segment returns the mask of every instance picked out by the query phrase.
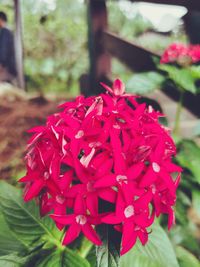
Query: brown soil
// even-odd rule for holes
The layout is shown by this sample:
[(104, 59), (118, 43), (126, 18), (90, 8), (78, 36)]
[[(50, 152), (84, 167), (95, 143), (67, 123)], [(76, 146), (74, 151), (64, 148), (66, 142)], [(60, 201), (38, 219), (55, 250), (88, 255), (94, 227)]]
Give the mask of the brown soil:
[(26, 143), (29, 137), (27, 130), (36, 125), (44, 124), (47, 116), (55, 111), (59, 101), (51, 101), (47, 100), (42, 97), (38, 97), (29, 99), (22, 97), (18, 97), (11, 101), (6, 97), (0, 96), (0, 179), (7, 179), (15, 181), (21, 176), (23, 175), (25, 167), (23, 158), (25, 153), (26, 147)]

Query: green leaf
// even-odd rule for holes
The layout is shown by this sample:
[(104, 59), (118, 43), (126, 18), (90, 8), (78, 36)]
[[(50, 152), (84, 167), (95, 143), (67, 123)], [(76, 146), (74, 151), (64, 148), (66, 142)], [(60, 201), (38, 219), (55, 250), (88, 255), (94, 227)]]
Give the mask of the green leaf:
[(52, 252), (45, 257), (39, 260), (33, 267), (75, 267), (90, 267), (90, 266), (89, 262), (81, 257), (77, 254), (71, 250), (67, 248), (66, 248), (62, 251), (59, 250)]
[(179, 145), (179, 151), (177, 155), (176, 159), (181, 166), (190, 170), (190, 171), (193, 175), (196, 181), (196, 182), (200, 183), (200, 149), (198, 145), (193, 141), (189, 140), (183, 140)]
[(8, 254), (10, 255), (1, 256), (0, 259), (0, 266), (7, 267), (24, 267), (25, 264), (27, 259), (25, 258), (20, 257), (15, 254)]
[(17, 239), (21, 241), (26, 247), (31, 247), (36, 241), (41, 243), (47, 241), (51, 242), (58, 246), (61, 246), (60, 239), (62, 233), (57, 230), (55, 225), (53, 221), (48, 217), (44, 218), (40, 218), (39, 212), (39, 208), (33, 201), (28, 203), (24, 203), (21, 194), (21, 190), (18, 189), (10, 185), (5, 182), (1, 181), (0, 184), (0, 208), (9, 227), (13, 232)]
[(191, 66), (190, 68), (192, 76), (196, 79), (200, 79), (200, 66), (196, 65), (198, 66)]
[(195, 94), (196, 92), (197, 94), (198, 89), (195, 84), (196, 79), (193, 76), (190, 69), (189, 68), (185, 68), (181, 69), (176, 67), (176, 66), (164, 64), (158, 66), (159, 69), (164, 71), (167, 72), (167, 73), (169, 77), (177, 86), (177, 87)]
[(199, 252), (199, 246), (197, 238), (196, 240), (194, 229), (192, 224), (188, 224), (185, 226), (184, 227), (177, 224), (170, 230), (169, 235), (171, 240), (173, 244), (180, 246), (182, 246), (186, 249), (195, 254), (198, 254)]
[(134, 246), (132, 250), (125, 255), (121, 257), (120, 263), (120, 267), (175, 267), (179, 267), (179, 265), (176, 258), (175, 252), (165, 231), (157, 224), (152, 227), (153, 232), (149, 235), (149, 239), (148, 243), (144, 246), (143, 247), (139, 241), (135, 246)]
[(126, 88), (127, 92), (129, 92), (137, 94), (146, 94), (160, 88), (165, 79), (162, 75), (156, 72), (146, 72), (142, 73), (138, 73), (133, 75), (128, 82), (127, 81)]
[(102, 238), (103, 244), (102, 246), (97, 246), (96, 249), (97, 263), (97, 267), (118, 267), (119, 265), (119, 255), (120, 245), (121, 239), (118, 234), (113, 228), (108, 225), (100, 225), (97, 229), (97, 230), (99, 234)]
[(197, 214), (199, 217), (200, 219), (200, 195), (199, 190), (195, 190), (195, 188), (192, 192), (192, 202), (194, 210), (198, 213)]
[(178, 258), (180, 265), (180, 267), (189, 267), (187, 266), (194, 267), (200, 267), (200, 263), (199, 261), (194, 255), (184, 248), (180, 246), (177, 246), (176, 249), (177, 258)]
[(3, 214), (0, 211), (0, 256), (7, 255), (15, 252), (26, 251), (27, 249), (27, 247), (19, 240), (16, 237), (11, 230), (10, 230), (5, 221)]

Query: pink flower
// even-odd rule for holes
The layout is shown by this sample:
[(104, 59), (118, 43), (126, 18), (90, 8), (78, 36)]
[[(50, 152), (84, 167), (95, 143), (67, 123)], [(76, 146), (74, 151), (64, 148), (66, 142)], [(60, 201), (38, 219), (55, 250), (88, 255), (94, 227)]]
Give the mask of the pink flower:
[(171, 63), (175, 62), (181, 65), (189, 65), (200, 61), (200, 45), (188, 45), (177, 43), (173, 43), (165, 50), (161, 58), (160, 63), (162, 64)]
[[(152, 197), (151, 192), (143, 193), (143, 195), (138, 195), (138, 191), (131, 188), (127, 185), (123, 185), (119, 190), (115, 213), (111, 213), (103, 218), (102, 221), (109, 224), (122, 224), (122, 244), (121, 255), (122, 255), (132, 248), (136, 241), (137, 237), (140, 239), (143, 245), (148, 241), (148, 235), (145, 229), (152, 224), (154, 219), (154, 213), (150, 214), (149, 207)], [(133, 200), (133, 194), (136, 197)]]
[(50, 215), (50, 217), (56, 221), (58, 223), (64, 226), (66, 225), (70, 225), (69, 228), (66, 233), (63, 240), (63, 244), (66, 245), (70, 243), (79, 236), (80, 232), (82, 231), (85, 236), (92, 242), (97, 245), (101, 245), (102, 243), (92, 226), (98, 224), (98, 218), (92, 218), (91, 216), (87, 215), (86, 208), (86, 204), (85, 206), (84, 199), (79, 195), (77, 195), (77, 197), (75, 201), (74, 210), (74, 214), (64, 215)]
[(175, 220), (173, 208), (176, 201), (176, 192), (180, 179), (181, 168), (175, 165), (172, 161), (176, 153), (176, 148), (168, 129), (159, 124), (159, 117), (164, 115), (143, 104), (138, 104), (137, 97), (125, 93), (125, 86), (120, 80), (116, 80), (111, 88), (104, 84), (102, 86), (108, 91), (100, 96), (85, 98), (81, 95), (74, 100), (60, 105), (61, 111), (48, 117), (46, 125), (33, 128), (29, 132), (33, 133), (28, 143), (28, 151), (26, 156), (27, 174), (19, 181), (26, 184), (24, 192), (24, 200), (28, 201), (35, 198), (39, 198), (41, 216), (49, 215), (55, 222), (57, 227), (61, 230), (67, 225), (68, 229), (62, 242), (65, 246), (74, 240), (82, 233), (96, 245), (101, 245), (101, 241), (95, 231), (95, 225), (103, 223), (111, 224), (118, 231), (122, 231), (122, 243), (121, 254), (126, 253), (135, 243), (138, 238), (144, 246), (147, 242), (149, 232), (148, 228), (152, 225), (155, 217), (164, 214), (168, 214), (168, 227), (170, 228)]

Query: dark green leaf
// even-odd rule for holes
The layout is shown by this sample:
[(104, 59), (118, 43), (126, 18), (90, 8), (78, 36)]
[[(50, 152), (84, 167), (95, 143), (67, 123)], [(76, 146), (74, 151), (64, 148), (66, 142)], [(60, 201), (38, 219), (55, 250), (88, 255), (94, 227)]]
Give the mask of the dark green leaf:
[(60, 246), (60, 241), (59, 241), (61, 234), (56, 228), (54, 222), (48, 217), (41, 219), (39, 215), (39, 208), (33, 201), (29, 203), (24, 203), (21, 195), (21, 191), (10, 185), (4, 182), (0, 182), (0, 207), (6, 221), (9, 227), (13, 232), (17, 239), (21, 241), (25, 246), (30, 247), (35, 242), (41, 240), (41, 242), (47, 241), (51, 241), (57, 245)]
[(127, 92), (129, 92), (137, 94), (146, 94), (160, 88), (165, 79), (164, 78), (162, 75), (156, 72), (146, 72), (144, 73), (138, 73), (133, 75), (131, 79), (127, 82), (126, 87)]
[(195, 84), (196, 79), (193, 76), (190, 69), (182, 68), (184, 69), (177, 68), (176, 66), (164, 64), (163, 65), (159, 65), (159, 69), (160, 69), (166, 72), (171, 80), (177, 85), (177, 87), (195, 94), (196, 92), (197, 94), (198, 89)]
[(128, 266), (135, 267), (179, 267), (179, 265), (176, 258), (175, 252), (169, 239), (164, 230), (158, 225), (154, 225), (152, 228), (153, 232), (149, 235), (149, 240), (147, 244), (143, 247), (139, 241), (138, 243), (134, 246), (132, 250), (125, 255), (121, 257), (120, 262), (120, 267), (130, 267)]
[(179, 164), (183, 167), (189, 169), (189, 170), (193, 175), (196, 181), (196, 182), (200, 183), (200, 149), (196, 143), (190, 140), (183, 140), (179, 146), (179, 152), (176, 158)]
[(0, 256), (5, 255), (11, 254), (12, 253), (22, 251), (26, 251), (27, 249), (27, 247), (18, 239), (17, 238), (9, 228), (6, 223), (4, 217), (2, 213), (0, 213)]
[(90, 267), (90, 265), (87, 260), (83, 259), (82, 257), (78, 256), (78, 254), (67, 248), (66, 247), (63, 251), (59, 250), (53, 251), (45, 257), (41, 259), (36, 263), (34, 267)]
[(97, 265), (97, 267), (118, 267), (119, 265), (119, 255), (120, 245), (121, 239), (117, 232), (111, 227), (108, 225), (100, 225), (97, 230), (98, 230), (99, 235), (102, 237), (103, 245), (101, 246), (96, 247)]

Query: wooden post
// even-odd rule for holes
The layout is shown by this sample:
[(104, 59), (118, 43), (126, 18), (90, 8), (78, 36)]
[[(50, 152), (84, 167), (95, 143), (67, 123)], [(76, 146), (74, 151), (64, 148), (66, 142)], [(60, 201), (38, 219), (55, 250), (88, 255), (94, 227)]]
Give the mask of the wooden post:
[(25, 90), (24, 74), (23, 67), (23, 49), (22, 32), (21, 13), (20, 0), (14, 0), (15, 19), (15, 54), (16, 60), (17, 78), (17, 82), (19, 87)]
[(107, 29), (108, 22), (107, 19), (106, 0), (88, 0), (88, 38), (89, 56), (90, 60), (89, 79), (89, 91), (85, 93), (89, 95), (93, 94), (97, 94), (101, 91), (101, 87), (99, 85), (99, 81), (105, 81), (107, 76), (111, 73), (111, 62), (110, 55), (106, 52), (104, 48), (103, 37), (103, 31)]

